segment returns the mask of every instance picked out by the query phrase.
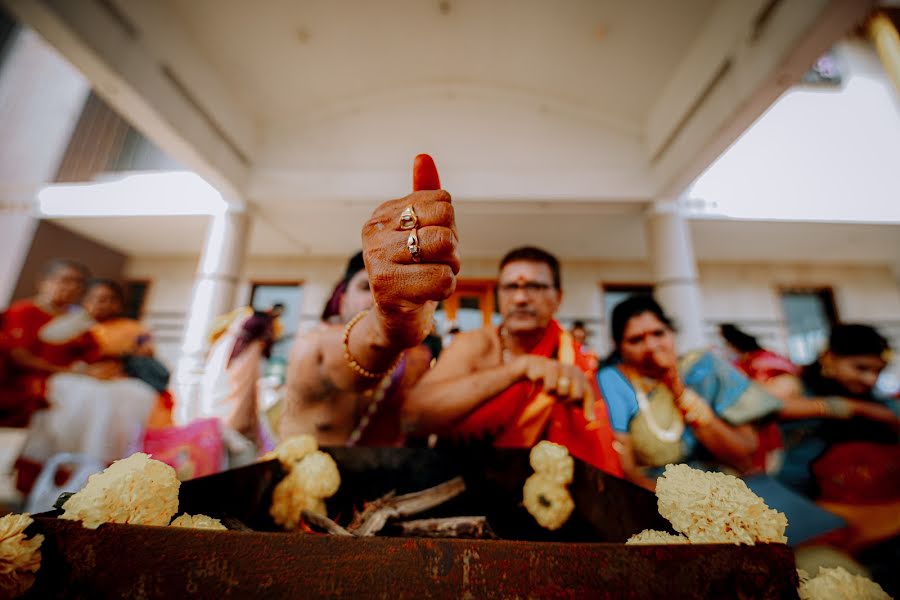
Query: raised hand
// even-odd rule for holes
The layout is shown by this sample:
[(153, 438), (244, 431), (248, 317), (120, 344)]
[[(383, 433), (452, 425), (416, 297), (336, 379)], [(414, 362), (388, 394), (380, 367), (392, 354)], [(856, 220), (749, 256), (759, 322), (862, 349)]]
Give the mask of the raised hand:
[(454, 292), (460, 265), (455, 217), (450, 195), (445, 191), (436, 188), (441, 184), (433, 160), (427, 155), (418, 155), (413, 170), (413, 194), (383, 203), (374, 212), (362, 231), (363, 254), (375, 303), (375, 312), (388, 345), (400, 348), (411, 347), (421, 342), (430, 330), (435, 302), (445, 299)]

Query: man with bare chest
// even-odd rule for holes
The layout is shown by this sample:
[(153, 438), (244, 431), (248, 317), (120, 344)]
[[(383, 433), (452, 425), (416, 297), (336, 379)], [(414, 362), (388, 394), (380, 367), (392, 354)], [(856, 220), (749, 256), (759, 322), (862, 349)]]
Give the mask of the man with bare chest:
[(497, 288), (498, 303), (504, 322), (499, 328), (489, 327), (459, 334), (441, 355), (434, 368), (424, 375), (409, 394), (403, 408), (404, 418), (408, 428), (423, 433), (433, 432), (452, 437), (488, 439), (498, 446), (529, 447), (544, 439), (566, 446), (571, 454), (612, 474), (622, 474), (605, 405), (596, 386), (589, 362), (573, 339), (553, 318), (562, 300), (559, 263), (555, 257), (538, 248), (524, 247), (512, 251), (502, 260)]

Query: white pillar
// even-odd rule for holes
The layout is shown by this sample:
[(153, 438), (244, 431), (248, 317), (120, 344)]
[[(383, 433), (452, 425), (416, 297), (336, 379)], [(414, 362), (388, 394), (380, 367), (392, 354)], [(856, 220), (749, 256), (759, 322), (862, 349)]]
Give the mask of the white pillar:
[(15, 33), (0, 70), (0, 132), (4, 133), (0, 147), (0, 268), (0, 308), (7, 306), (18, 282), (20, 271), (30, 248), (37, 223), (33, 206), (35, 195), (43, 185), (53, 180), (90, 89), (88, 81), (39, 36), (28, 28)]
[(677, 201), (657, 201), (648, 210), (646, 216), (646, 227), (649, 255), (655, 281), (655, 296), (668, 314), (673, 318), (678, 329), (678, 348), (682, 352), (706, 346), (696, 263), (687, 222), (681, 213)]
[(191, 419), (189, 414), (183, 414), (194, 402), (207, 348), (207, 336), (211, 325), (215, 318), (234, 309), (235, 295), (246, 252), (249, 234), (250, 219), (247, 213), (229, 210), (212, 217), (207, 233), (204, 249), (199, 262), (185, 328), (181, 354), (177, 367), (175, 384), (177, 401), (175, 419), (181, 423)]

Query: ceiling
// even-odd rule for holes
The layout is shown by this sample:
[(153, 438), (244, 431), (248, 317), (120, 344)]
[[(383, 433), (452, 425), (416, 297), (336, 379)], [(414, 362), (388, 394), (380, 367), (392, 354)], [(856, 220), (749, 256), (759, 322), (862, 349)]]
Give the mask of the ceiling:
[(243, 0), (168, 0), (170, 10), (177, 15), (192, 41), (259, 125), (290, 123), (326, 111), (338, 104), (395, 91), (434, 86), (487, 86), (555, 100), (640, 128), (652, 105), (718, 1), (714, 0), (638, 1), (590, 0), (378, 0), (316, 0), (312, 1), (272, 0), (250, 4)]
[[(513, 246), (533, 244), (546, 247), (564, 259), (641, 260), (646, 258), (642, 218), (630, 208), (586, 207), (571, 205), (562, 210), (551, 210), (536, 204), (523, 209), (519, 204), (514, 212), (503, 207), (457, 206), (462, 257), (497, 258)], [(894, 264), (900, 254), (900, 225), (807, 223), (709, 219), (691, 221), (692, 238), (698, 260), (709, 262), (841, 263)], [(250, 241), (249, 256), (346, 256), (359, 248), (359, 226), (329, 227), (335, 220), (357, 225), (363, 222), (372, 208), (360, 205), (310, 211), (303, 220), (286, 220), (276, 217), (254, 218)], [(55, 219), (56, 223), (132, 256), (198, 255), (202, 248), (209, 217), (179, 217), (77, 218)]]

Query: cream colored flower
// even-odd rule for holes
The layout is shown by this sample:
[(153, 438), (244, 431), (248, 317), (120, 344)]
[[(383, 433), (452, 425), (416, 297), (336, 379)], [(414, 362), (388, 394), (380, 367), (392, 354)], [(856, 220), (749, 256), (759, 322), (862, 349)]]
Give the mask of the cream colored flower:
[(797, 592), (801, 600), (890, 600), (890, 596), (876, 583), (865, 577), (851, 574), (842, 567), (829, 568), (825, 567), (820, 567), (818, 575), (806, 581), (802, 580)]
[(666, 466), (663, 476), (658, 479), (656, 492), (660, 514), (669, 520), (675, 530), (683, 534), (693, 543), (715, 543), (719, 542), (751, 545), (757, 542), (785, 543), (787, 539), (784, 533), (787, 525), (787, 520), (784, 514), (769, 508), (761, 498), (757, 496), (738, 478), (720, 473), (700, 471), (683, 464)]
[(674, 544), (689, 544), (690, 542), (687, 538), (681, 535), (674, 535), (667, 532), (652, 530), (645, 530), (630, 537), (625, 543), (629, 545), (651, 545)]
[(567, 521), (574, 509), (574, 502), (565, 486), (539, 473), (536, 473), (527, 479), (523, 490), (524, 506), (541, 526), (549, 530), (555, 530), (559, 528)]
[(175, 527), (217, 530), (227, 530), (220, 520), (201, 514), (193, 515), (183, 514), (171, 521), (170, 526)]
[(297, 527), (301, 519), (301, 514), (304, 509), (327, 517), (327, 511), (323, 500), (311, 494), (304, 485), (305, 476), (295, 467), (274, 489), (270, 513), (275, 523), (288, 530), (292, 530)]
[(341, 482), (339, 470), (333, 458), (327, 453), (320, 451), (315, 451), (294, 465), (292, 471), (297, 472), (304, 488), (311, 496), (318, 498), (326, 498), (336, 494)]
[(574, 460), (569, 454), (568, 449), (564, 446), (544, 440), (533, 447), (530, 453), (530, 463), (534, 471), (562, 485), (567, 485), (572, 482), (574, 473)]
[(63, 506), (64, 513), (59, 518), (81, 521), (84, 527), (94, 529), (103, 523), (121, 523), (167, 526), (178, 509), (178, 494), (180, 483), (173, 468), (142, 453), (137, 453), (116, 462), (102, 472), (91, 476), (84, 488), (68, 499)]
[(0, 597), (14, 598), (23, 594), (33, 585), (35, 578), (35, 573), (39, 570), (41, 561), (41, 553), (39, 549), (44, 539), (43, 535), (38, 534), (27, 540), (24, 531), (33, 521), (29, 514), (10, 514), (0, 518)]
[(265, 460), (278, 459), (287, 470), (290, 470), (295, 463), (301, 461), (308, 455), (314, 452), (319, 448), (315, 437), (307, 434), (302, 434), (283, 441), (274, 449), (263, 456), (260, 460)]

